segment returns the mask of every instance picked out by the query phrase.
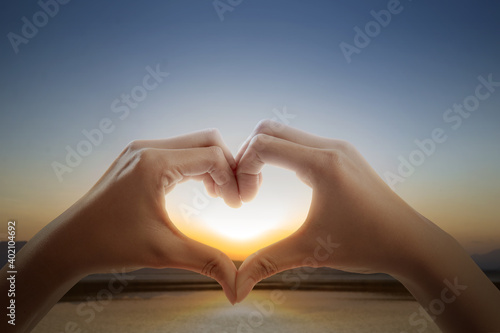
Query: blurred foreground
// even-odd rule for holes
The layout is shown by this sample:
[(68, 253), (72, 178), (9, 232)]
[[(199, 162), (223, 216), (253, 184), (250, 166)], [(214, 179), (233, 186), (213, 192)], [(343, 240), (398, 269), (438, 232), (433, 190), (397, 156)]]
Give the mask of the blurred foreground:
[(101, 333), (156, 332), (233, 333), (272, 332), (302, 333), (307, 332), (382, 332), (440, 332), (427, 316), (420, 313), (418, 304), (408, 294), (400, 293), (341, 292), (335, 291), (298, 291), (272, 289), (270, 290), (254, 290), (245, 301), (232, 307), (221, 291), (196, 291), (133, 293), (120, 294), (104, 304), (92, 304), (85, 302), (59, 302), (40, 323), (33, 332), (37, 333), (50, 332), (92, 332)]

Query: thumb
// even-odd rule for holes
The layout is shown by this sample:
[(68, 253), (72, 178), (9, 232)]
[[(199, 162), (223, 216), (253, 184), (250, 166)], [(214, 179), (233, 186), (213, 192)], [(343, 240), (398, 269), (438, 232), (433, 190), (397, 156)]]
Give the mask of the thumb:
[(247, 296), (256, 284), (262, 280), (285, 270), (299, 267), (303, 257), (301, 249), (301, 245), (294, 234), (286, 238), (260, 250), (247, 257), (238, 270), (236, 281), (236, 302), (239, 303)]
[(178, 268), (187, 269), (196, 272), (214, 279), (221, 285), (228, 300), (233, 304), (236, 302), (236, 294), (235, 285), (237, 270), (233, 262), (226, 254), (219, 250), (186, 237), (183, 241), (183, 247), (179, 261)]

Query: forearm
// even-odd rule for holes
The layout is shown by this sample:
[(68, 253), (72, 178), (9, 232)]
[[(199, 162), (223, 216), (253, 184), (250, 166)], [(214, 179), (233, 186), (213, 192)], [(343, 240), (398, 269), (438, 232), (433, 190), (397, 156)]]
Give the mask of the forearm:
[[(473, 261), (456, 240), (428, 221), (423, 222), (421, 232), (417, 234), (418, 245), (414, 245), (416, 255), (411, 258), (411, 269), (407, 269), (394, 275), (402, 282), (441, 329), (445, 332), (495, 332), (500, 331), (500, 292)], [(414, 323), (420, 315), (414, 315)]]
[(86, 274), (75, 265), (75, 258), (71, 258), (72, 249), (68, 247), (68, 240), (57, 236), (62, 232), (58, 218), (50, 224), (25, 245), (21, 251), (17, 254), (15, 264), (15, 295), (11, 298), (6, 296), (10, 288), (8, 277), (12, 275), (8, 273), (8, 265), (4, 266), (0, 273), (0, 288), (2, 296), (2, 308), (6, 309), (11, 299), (15, 299), (15, 326), (8, 323), (9, 318), (4, 315), (0, 325), (0, 332), (30, 332), (36, 325), (61, 297), (77, 282)]

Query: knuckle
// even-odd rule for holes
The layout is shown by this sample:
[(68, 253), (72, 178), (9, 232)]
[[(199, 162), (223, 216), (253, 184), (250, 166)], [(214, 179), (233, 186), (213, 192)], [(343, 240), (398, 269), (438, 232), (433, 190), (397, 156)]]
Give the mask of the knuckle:
[(356, 150), (355, 146), (351, 143), (347, 141), (343, 140), (337, 140), (336, 143), (337, 149), (347, 154), (348, 154)]
[(310, 170), (310, 174), (316, 182), (323, 182), (317, 177), (321, 177), (327, 175), (338, 181), (341, 177), (343, 170), (345, 162), (345, 153), (338, 149), (329, 149), (327, 150), (321, 150), (318, 156), (318, 162), (315, 166), (314, 170)]
[(208, 143), (212, 145), (217, 145), (222, 142), (222, 136), (220, 132), (217, 128), (210, 128), (205, 131), (205, 133)]
[(257, 259), (253, 267), (253, 270), (252, 275), (255, 279), (256, 281), (260, 281), (277, 273), (278, 273), (278, 268), (275, 259), (269, 256), (265, 256)]
[(216, 256), (205, 264), (200, 273), (211, 278), (216, 278), (220, 275), (221, 271), (221, 264), (220, 264), (224, 255), (221, 251)]
[(316, 183), (324, 184), (324, 178), (320, 179), (319, 177), (327, 176), (330, 180), (335, 182), (338, 185), (343, 184), (346, 179), (348, 172), (350, 163), (348, 155), (343, 151), (339, 149), (322, 150), (319, 158), (318, 169), (312, 171), (312, 175), (315, 179)]
[(256, 125), (255, 130), (254, 132), (257, 134), (261, 133), (264, 134), (270, 134), (272, 133), (274, 128), (275, 128), (279, 125), (276, 121), (269, 119), (263, 119)]
[(168, 168), (166, 168), (162, 173), (162, 183), (167, 187), (177, 183), (178, 182), (182, 179), (182, 177), (181, 173), (176, 170)]
[(321, 154), (321, 160), (323, 163), (323, 165), (329, 168), (336, 167), (338, 167), (342, 165), (343, 153), (338, 149), (332, 149), (328, 150), (323, 150)]
[(142, 148), (142, 141), (140, 140), (134, 140), (130, 142), (126, 145), (125, 151), (136, 151)]
[[(152, 173), (156, 173), (158, 170), (160, 165), (157, 153), (154, 149), (147, 148), (143, 148), (133, 152), (134, 156), (134, 169), (137, 174), (143, 177), (150, 177)], [(169, 172), (170, 168), (168, 165), (161, 165), (163, 166), (162, 170), (165, 170), (162, 172)], [(160, 173), (162, 177), (165, 175)]]
[(220, 175), (220, 180), (218, 184), (216, 185), (221, 186), (225, 186), (229, 184), (231, 180), (231, 177), (229, 173), (224, 171), (222, 171)]
[(253, 137), (249, 146), (249, 148), (254, 150), (259, 151), (263, 150), (268, 143), (272, 140), (272, 137), (266, 134), (258, 134)]
[(210, 173), (216, 182), (218, 186), (223, 186), (227, 184), (231, 181), (231, 174), (229, 174), (228, 169), (229, 167), (223, 151), (220, 147), (216, 146), (208, 147), (208, 154), (211, 161), (212, 165), (208, 173)]
[(153, 151), (147, 148), (143, 148), (136, 151), (135, 150), (135, 154), (137, 161), (137, 166), (140, 167), (147, 167), (152, 161), (154, 157), (153, 155)]
[(216, 159), (214, 160), (220, 161), (224, 159), (225, 161), (225, 158), (224, 153), (222, 148), (218, 146), (211, 146), (207, 148), (207, 153), (208, 151), (209, 156), (212, 156)]

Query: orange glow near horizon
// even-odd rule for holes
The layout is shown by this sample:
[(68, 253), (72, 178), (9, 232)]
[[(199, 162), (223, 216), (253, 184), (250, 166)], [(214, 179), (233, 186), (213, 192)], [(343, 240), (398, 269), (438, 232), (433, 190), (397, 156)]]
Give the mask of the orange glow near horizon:
[(244, 203), (242, 207), (236, 209), (226, 206), (222, 199), (218, 198), (214, 199), (209, 197), (201, 184), (192, 182), (178, 185), (172, 193), (166, 196), (166, 202), (167, 210), (172, 221), (186, 236), (205, 244), (220, 249), (234, 260), (243, 260), (248, 256), (256, 251), (290, 235), (302, 225), (307, 215), (311, 200), (311, 189), (299, 181), (294, 174), (280, 169), (265, 171), (263, 184), (257, 196), (252, 202)]

